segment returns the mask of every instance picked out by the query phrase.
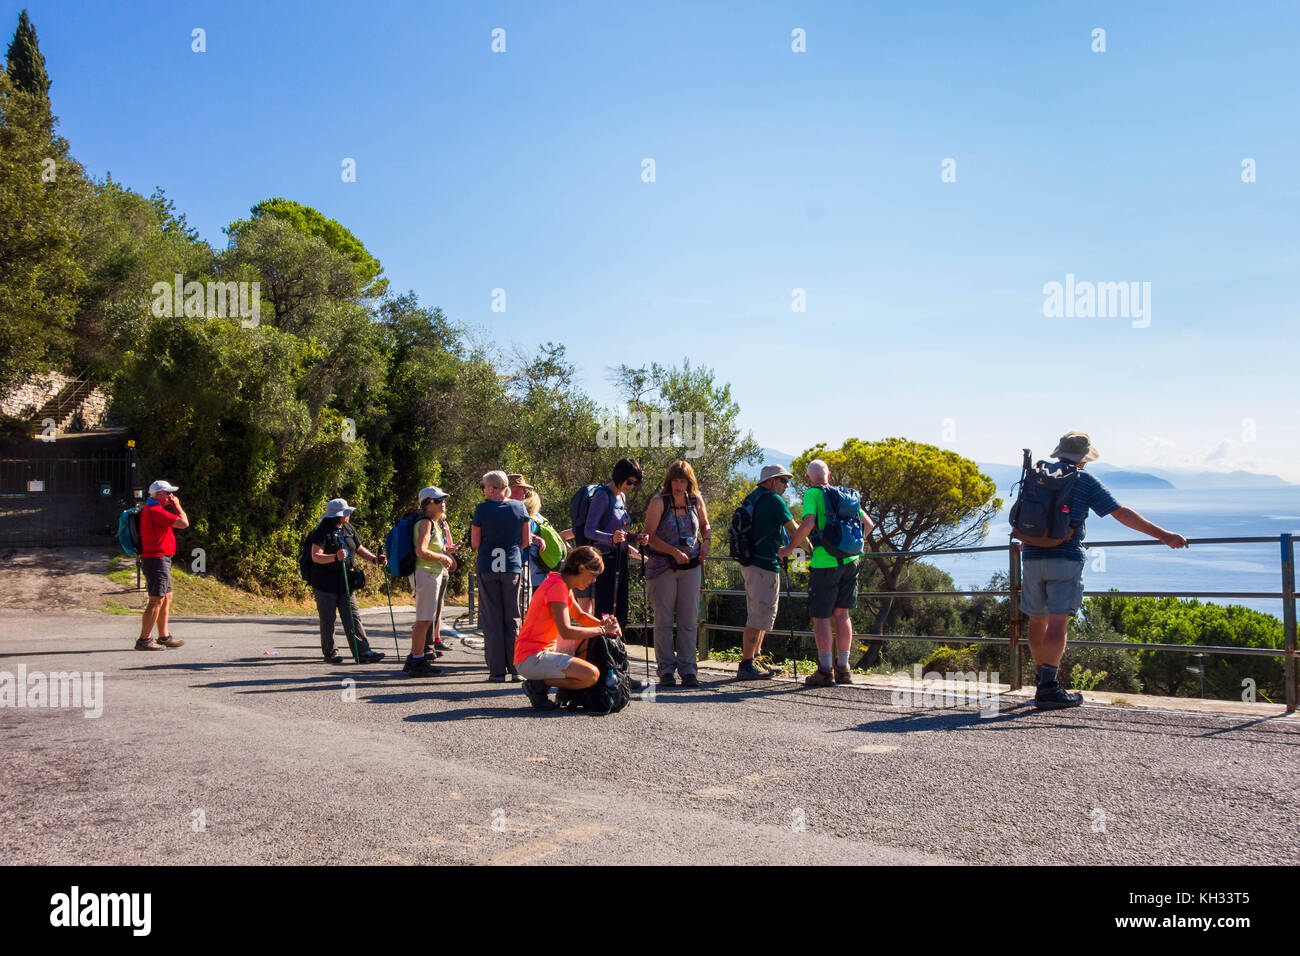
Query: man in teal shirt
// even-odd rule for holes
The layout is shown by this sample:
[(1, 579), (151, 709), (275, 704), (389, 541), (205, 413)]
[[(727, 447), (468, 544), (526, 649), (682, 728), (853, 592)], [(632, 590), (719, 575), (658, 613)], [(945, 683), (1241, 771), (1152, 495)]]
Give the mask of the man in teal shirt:
[(750, 562), (741, 566), (746, 592), (747, 617), (742, 639), (742, 659), (737, 674), (738, 680), (770, 679), (776, 671), (768, 668), (761, 662), (760, 654), (763, 637), (775, 624), (780, 591), (778, 549), (795, 529), (795, 523), (783, 496), (792, 474), (777, 465), (768, 465), (761, 470), (759, 485), (745, 500), (753, 505), (753, 556)]
[[(850, 611), (857, 607), (858, 555), (838, 559), (818, 544), (810, 563), (809, 604), (818, 651), (819, 669), (805, 680), (805, 686), (821, 687), (850, 683), (849, 654), (853, 638)], [(802, 521), (788, 544), (777, 553), (782, 559), (804, 542), (814, 529), (825, 529), (827, 511), (825, 489), (830, 487), (828, 465), (818, 458), (809, 464), (807, 470), (808, 488), (803, 497)], [(874, 528), (874, 522), (859, 508), (864, 540)], [(834, 660), (832, 668), (832, 617), (834, 621)]]

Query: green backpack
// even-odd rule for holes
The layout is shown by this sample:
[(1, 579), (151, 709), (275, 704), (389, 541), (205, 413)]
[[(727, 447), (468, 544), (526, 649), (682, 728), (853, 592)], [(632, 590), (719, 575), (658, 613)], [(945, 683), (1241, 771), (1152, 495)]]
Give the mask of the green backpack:
[(549, 571), (557, 570), (561, 565), (567, 553), (567, 547), (562, 537), (541, 514), (531, 516), (531, 520), (537, 528), (537, 533), (545, 542), (545, 549), (537, 554), (537, 562)]

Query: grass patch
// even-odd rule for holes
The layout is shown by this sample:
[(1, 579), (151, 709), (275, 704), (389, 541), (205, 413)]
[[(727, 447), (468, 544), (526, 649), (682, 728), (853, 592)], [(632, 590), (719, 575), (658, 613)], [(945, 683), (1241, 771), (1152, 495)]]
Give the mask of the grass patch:
[[(316, 610), (315, 600), (308, 594), (300, 598), (288, 597), (280, 598), (256, 594), (219, 581), (209, 574), (193, 574), (174, 564), (172, 570), (173, 598), (171, 612), (173, 616), (223, 617), (228, 616), (315, 616)], [(147, 598), (145, 591), (135, 591), (136, 573), (134, 560), (124, 556), (114, 556), (109, 562), (107, 576), (114, 584), (130, 590), (130, 600), (143, 606)], [(383, 593), (366, 591), (358, 595), (358, 605), (364, 608), (388, 605), (388, 597)], [(139, 614), (139, 608), (132, 609), (114, 600), (106, 599), (103, 608), (104, 612), (118, 614)], [(412, 597), (399, 591), (393, 594), (394, 605), (412, 603)]]

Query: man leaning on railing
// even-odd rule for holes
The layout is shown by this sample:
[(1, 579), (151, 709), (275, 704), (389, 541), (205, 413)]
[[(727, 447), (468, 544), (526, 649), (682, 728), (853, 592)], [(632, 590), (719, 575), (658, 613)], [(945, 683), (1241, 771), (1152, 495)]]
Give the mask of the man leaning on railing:
[(1079, 473), (1074, 481), (1070, 506), (1072, 536), (1055, 547), (1045, 548), (1025, 543), (1023, 553), (1023, 583), (1019, 609), (1030, 617), (1029, 645), (1037, 667), (1036, 706), (1041, 709), (1059, 709), (1080, 706), (1083, 695), (1064, 690), (1059, 683), (1058, 670), (1066, 646), (1068, 620), (1078, 612), (1083, 598), (1083, 573), (1085, 558), (1082, 546), (1084, 524), (1089, 508), (1100, 517), (1109, 515), (1128, 527), (1157, 539), (1172, 548), (1183, 548), (1188, 544), (1184, 537), (1156, 526), (1131, 509), (1121, 507), (1097, 478), (1082, 471), (1087, 463), (1100, 457), (1086, 434), (1074, 430), (1061, 438), (1051, 456), (1075, 465)]

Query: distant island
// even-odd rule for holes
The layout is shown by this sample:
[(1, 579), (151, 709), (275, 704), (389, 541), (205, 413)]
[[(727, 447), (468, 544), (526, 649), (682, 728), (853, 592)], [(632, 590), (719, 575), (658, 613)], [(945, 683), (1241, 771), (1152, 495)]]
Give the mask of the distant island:
[[(1219, 472), (1181, 468), (1152, 467), (1141, 470), (1120, 467), (1097, 461), (1087, 467), (1109, 487), (1120, 489), (1218, 489), (1231, 488), (1294, 487), (1293, 483), (1273, 475), (1266, 475), (1242, 471)], [(980, 471), (996, 483), (1001, 493), (1005, 492), (1020, 479), (1020, 465), (977, 462)], [(763, 465), (778, 464), (789, 467), (795, 455), (765, 447), (760, 450), (761, 462), (753, 467), (751, 477), (756, 480)]]

